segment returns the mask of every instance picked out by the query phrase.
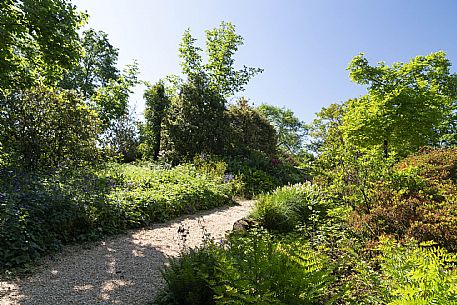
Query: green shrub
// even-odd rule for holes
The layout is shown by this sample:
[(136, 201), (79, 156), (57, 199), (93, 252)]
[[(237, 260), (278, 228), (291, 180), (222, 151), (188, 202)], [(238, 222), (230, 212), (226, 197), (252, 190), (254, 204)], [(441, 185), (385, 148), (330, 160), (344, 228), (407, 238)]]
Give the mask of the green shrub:
[(217, 260), (215, 248), (208, 245), (199, 249), (191, 249), (182, 254), (180, 258), (170, 258), (168, 267), (161, 272), (166, 284), (166, 288), (160, 292), (156, 299), (154, 304), (161, 305), (200, 305), (215, 304), (213, 288), (210, 285), (210, 280), (215, 278), (216, 266)]
[(405, 245), (390, 237), (382, 236), (377, 244), (360, 248), (360, 243), (356, 241), (350, 248), (339, 248), (340, 254), (337, 261), (336, 274), (337, 280), (333, 290), (339, 290), (336, 304), (392, 305), (433, 304), (457, 304), (457, 292), (456, 288), (457, 280), (457, 255), (448, 253), (444, 248), (435, 247), (431, 242), (419, 245), (412, 239)]
[(300, 183), (304, 182), (307, 178), (305, 171), (294, 166), (286, 161), (272, 158), (259, 151), (251, 151), (248, 157), (231, 159), (227, 161), (229, 171), (239, 177), (243, 185), (240, 195), (250, 198), (256, 195), (272, 191), (276, 188), (283, 185)]
[(390, 305), (423, 304), (457, 304), (457, 273), (456, 269), (457, 255), (447, 253), (444, 249), (437, 247), (431, 247), (430, 244), (421, 247), (413, 246), (399, 246), (394, 240), (386, 238), (382, 238), (379, 246), (381, 263), (381, 279), (387, 303)]
[(304, 224), (309, 224), (320, 217), (324, 217), (326, 212), (326, 205), (321, 198), (318, 189), (309, 183), (304, 183), (280, 187), (270, 194), (260, 196), (256, 203), (255, 207), (252, 213), (252, 217), (258, 220), (262, 226), (268, 229), (283, 232), (291, 232), (297, 225)]
[(323, 304), (327, 299), (327, 290), (333, 279), (332, 272), (332, 267), (325, 255), (314, 252), (303, 239), (296, 235), (290, 236), (274, 237), (266, 232), (253, 229), (243, 236), (233, 235), (223, 244), (209, 244), (198, 250), (184, 253), (182, 257), (177, 260), (173, 259), (163, 273), (166, 283), (166, 287), (156, 300), (156, 304), (291, 304)]
[(184, 214), (232, 203), (231, 195), (234, 187), (230, 181), (225, 181), (221, 173), (203, 173), (192, 165), (183, 165), (168, 169), (147, 164), (139, 165), (120, 165), (112, 164), (100, 169), (82, 168), (77, 170), (48, 173), (30, 173), (7, 170), (0, 171), (0, 245), (0, 269), (23, 266), (39, 258), (46, 253), (59, 249), (62, 244), (98, 238), (103, 235), (120, 233), (126, 229), (148, 225), (154, 222), (163, 221)]
[(67, 188), (54, 181), (35, 175), (29, 175), (24, 173), (11, 171), (2, 173), (2, 190), (6, 193), (0, 194), (0, 217), (1, 221), (0, 238), (0, 269), (25, 265), (38, 258), (44, 253), (59, 249), (62, 243), (73, 241), (78, 236), (87, 232), (89, 220), (85, 212), (84, 203), (76, 204), (71, 193)]
[(100, 120), (96, 112), (87, 105), (75, 92), (40, 85), (26, 90), (10, 92), (1, 90), (6, 94), (2, 99), (2, 111), (0, 115), (0, 142), (2, 147), (0, 150), (9, 155), (9, 159), (17, 167), (32, 169), (54, 168), (61, 165), (72, 166), (82, 163), (91, 163), (98, 159), (99, 153), (97, 146), (97, 136), (100, 131)]
[(332, 267), (325, 255), (313, 251), (305, 240), (295, 235), (275, 237), (265, 232), (253, 229), (245, 236), (234, 236), (230, 238), (226, 249), (220, 257), (215, 289), (217, 304), (282, 304), (286, 305), (303, 304), (314, 304), (325, 301), (327, 289), (333, 280), (332, 274)]

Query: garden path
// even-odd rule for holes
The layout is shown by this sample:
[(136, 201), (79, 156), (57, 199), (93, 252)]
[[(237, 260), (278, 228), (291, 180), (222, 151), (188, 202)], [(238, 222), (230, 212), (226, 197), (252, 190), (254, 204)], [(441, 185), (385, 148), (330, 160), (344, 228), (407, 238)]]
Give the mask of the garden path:
[[(62, 253), (46, 258), (43, 263), (33, 275), (22, 279), (10, 280), (0, 280), (0, 305), (50, 305), (73, 304), (113, 304), (130, 305), (150, 304), (158, 290), (164, 285), (160, 270), (166, 263), (168, 257), (177, 256), (184, 247), (195, 247), (201, 244), (204, 235), (208, 233), (216, 240), (223, 238), (226, 232), (231, 229), (235, 221), (247, 215), (253, 203), (252, 201), (240, 201), (238, 206), (223, 207), (186, 216), (161, 224), (156, 224), (149, 228), (134, 230), (125, 235), (110, 238), (104, 241), (82, 246), (78, 245), (65, 247)], [(188, 233), (183, 241), (183, 234), (178, 232), (179, 227)]]

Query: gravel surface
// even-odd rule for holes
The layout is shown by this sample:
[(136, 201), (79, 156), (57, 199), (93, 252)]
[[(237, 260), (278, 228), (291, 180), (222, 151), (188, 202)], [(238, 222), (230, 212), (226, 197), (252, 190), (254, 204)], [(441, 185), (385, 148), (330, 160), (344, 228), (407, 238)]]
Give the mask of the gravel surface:
[[(116, 237), (88, 246), (74, 246), (66, 247), (62, 253), (47, 258), (42, 266), (32, 275), (26, 278), (13, 281), (5, 281), (0, 279), (0, 304), (17, 305), (106, 304), (123, 304), (127, 305), (142, 304), (150, 304), (158, 290), (164, 284), (160, 274), (160, 269), (166, 262), (166, 257), (177, 256), (184, 247), (194, 247), (200, 245), (204, 234), (208, 233), (217, 241), (225, 236), (226, 231), (231, 230), (234, 222), (247, 215), (252, 205), (252, 201), (242, 201), (236, 206), (219, 208), (189, 216), (184, 217), (165, 223), (155, 225), (151, 228), (131, 231), (126, 235)], [(179, 229), (188, 233), (184, 241)]]

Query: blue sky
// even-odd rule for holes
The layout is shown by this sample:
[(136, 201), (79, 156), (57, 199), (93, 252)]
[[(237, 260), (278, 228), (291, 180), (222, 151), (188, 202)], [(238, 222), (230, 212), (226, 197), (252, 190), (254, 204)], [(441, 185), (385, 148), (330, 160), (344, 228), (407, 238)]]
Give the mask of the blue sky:
[[(237, 95), (248, 97), (254, 104), (266, 103), (291, 108), (303, 121), (310, 122), (321, 108), (332, 103), (359, 96), (367, 92), (364, 87), (351, 83), (346, 68), (353, 56), (363, 51), (372, 64), (382, 61), (389, 63), (400, 61), (404, 62), (417, 55), (425, 55), (437, 50), (444, 50), (454, 65), (452, 71), (457, 72), (457, 0), (376, 0), (311, 0), (307, 1), (279, 0), (180, 0), (72, 0), (79, 9), (87, 11), (90, 17), (88, 26), (108, 33), (110, 41), (120, 51), (119, 62), (121, 66), (130, 63), (135, 59), (139, 62), (142, 80), (155, 82), (169, 74), (179, 74), (178, 45), (185, 29), (189, 28), (204, 47), (205, 30), (218, 26), (221, 21), (230, 21), (236, 25), (238, 33), (244, 37), (245, 43), (235, 57), (237, 64), (264, 68), (264, 72), (252, 79), (246, 90)], [(138, 112), (143, 111), (142, 88), (138, 88), (131, 99)]]

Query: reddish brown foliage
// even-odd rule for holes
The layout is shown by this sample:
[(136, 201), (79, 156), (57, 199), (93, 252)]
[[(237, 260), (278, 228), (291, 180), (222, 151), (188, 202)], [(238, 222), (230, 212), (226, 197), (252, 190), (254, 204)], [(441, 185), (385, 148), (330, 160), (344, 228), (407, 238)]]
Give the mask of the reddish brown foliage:
[[(366, 232), (374, 237), (383, 234), (392, 234), (401, 239), (412, 237), (420, 241), (432, 240), (452, 251), (457, 250), (457, 147), (452, 149), (424, 150), (417, 154), (409, 157), (399, 163), (394, 170), (397, 175), (415, 169), (415, 173), (408, 173), (415, 178), (400, 182), (395, 175), (377, 184), (374, 191), (374, 200), (370, 213), (363, 213), (357, 210), (351, 222), (355, 228)], [(409, 183), (404, 181), (418, 181), (422, 183)]]

